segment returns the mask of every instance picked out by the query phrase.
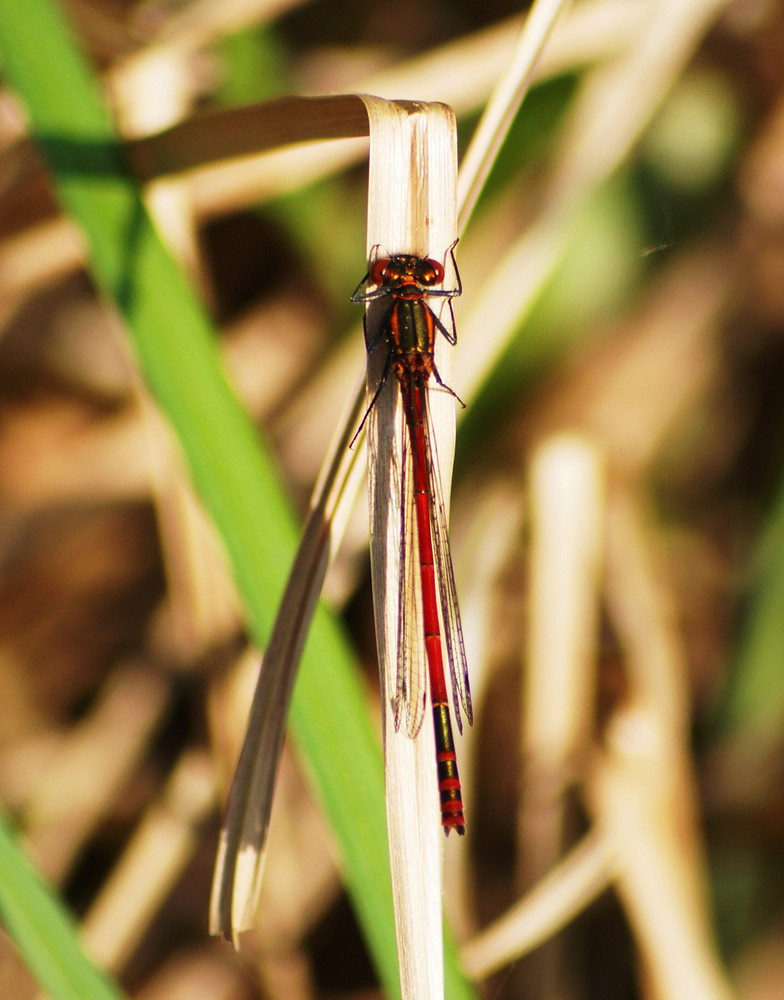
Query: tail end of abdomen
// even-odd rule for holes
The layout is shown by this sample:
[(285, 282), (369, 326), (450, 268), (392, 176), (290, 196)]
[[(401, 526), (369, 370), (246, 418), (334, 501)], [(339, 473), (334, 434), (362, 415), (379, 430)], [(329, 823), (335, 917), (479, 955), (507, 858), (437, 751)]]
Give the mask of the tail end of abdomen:
[(462, 793), (452, 732), (449, 705), (436, 703), (433, 708), (439, 794), (441, 806), (442, 824), (447, 835), (454, 829), (459, 835), (465, 835), (465, 821), (462, 798)]

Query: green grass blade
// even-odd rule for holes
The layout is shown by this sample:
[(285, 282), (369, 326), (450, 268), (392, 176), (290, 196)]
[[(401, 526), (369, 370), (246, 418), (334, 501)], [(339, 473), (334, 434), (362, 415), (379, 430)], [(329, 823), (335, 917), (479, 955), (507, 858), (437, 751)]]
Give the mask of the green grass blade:
[(59, 899), (39, 877), (17, 845), (7, 819), (0, 813), (0, 921), (14, 940), (43, 989), (58, 1000), (120, 1000), (125, 996), (88, 959), (81, 948), (73, 921)]
[(784, 719), (784, 674), (781, 651), (782, 622), (784, 618), (784, 574), (781, 569), (784, 557), (784, 493), (779, 492), (756, 550), (751, 596), (742, 629), (730, 679), (714, 723), (721, 736), (735, 742), (735, 754), (743, 754), (747, 767), (761, 767), (760, 763), (776, 752)]
[[(26, 104), (33, 130), (52, 170), (62, 204), (86, 234), (93, 275), (99, 287), (122, 313), (146, 379), (179, 436), (196, 485), (224, 539), (257, 643), (264, 644), (293, 556), (298, 530), (265, 452), (223, 373), (211, 324), (181, 271), (165, 250), (126, 169), (95, 80), (72, 41), (59, 9), (46, 0), (0, 0), (0, 51), (7, 80)], [(335, 621), (323, 610), (317, 613), (305, 651), (291, 711), (292, 728), (340, 846), (346, 881), (380, 975), (390, 996), (399, 992), (385, 828), (380, 747), (369, 722), (347, 644)]]

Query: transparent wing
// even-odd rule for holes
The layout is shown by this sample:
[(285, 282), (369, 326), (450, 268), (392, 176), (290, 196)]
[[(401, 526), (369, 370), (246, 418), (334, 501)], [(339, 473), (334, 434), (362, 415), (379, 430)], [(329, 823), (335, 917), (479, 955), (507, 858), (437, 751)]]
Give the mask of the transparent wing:
[(405, 720), (405, 732), (413, 739), (418, 735), (423, 721), (427, 695), (426, 656), (423, 642), (422, 607), (418, 560), (419, 556), (414, 503), (413, 476), (407, 426), (403, 420), (402, 424), (401, 463), (402, 479), (401, 488), (398, 617), (396, 688), (393, 703), (395, 726), (397, 730)]
[(459, 730), (462, 734), (461, 706), (470, 725), (473, 721), (473, 714), (466, 655), (449, 542), (448, 529), (435, 440), (430, 431), (431, 423), (429, 404), (426, 399), (427, 417), (424, 423), (426, 456), (431, 498), (430, 515), (444, 640), (450, 672), (454, 712)]

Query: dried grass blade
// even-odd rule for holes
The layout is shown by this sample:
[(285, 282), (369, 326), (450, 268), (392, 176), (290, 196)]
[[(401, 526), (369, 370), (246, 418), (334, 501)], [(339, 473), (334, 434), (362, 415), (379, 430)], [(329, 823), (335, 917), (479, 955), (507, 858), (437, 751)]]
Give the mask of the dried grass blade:
[(494, 162), (530, 85), (537, 61), (558, 19), (569, 5), (570, 0), (536, 0), (527, 17), (510, 65), (494, 89), (462, 163), (458, 195), (460, 210), (458, 229), (462, 233), (474, 208)]
[(240, 156), (249, 155), (302, 142), (367, 136), (368, 132), (367, 114), (361, 101), (356, 95), (335, 95), (326, 97), (287, 96), (252, 106), (206, 111), (158, 133), (128, 143), (128, 153), (141, 180), (146, 181), (162, 176)]
[[(371, 411), (368, 430), (371, 455), (368, 484), (371, 525), (371, 554), (376, 632), (384, 699), (384, 740), (390, 858), (403, 997), (442, 997), (444, 992), (441, 899), (441, 837), (431, 719), (428, 712), (419, 738), (413, 741), (395, 731), (392, 703), (397, 665), (400, 564), (400, 474), (404, 428), (398, 388), (391, 377)], [(443, 260), (456, 235), (456, 142), (454, 114), (446, 106), (384, 101), (366, 97), (371, 126), (371, 139), (367, 246), (369, 258), (378, 246), (386, 253), (411, 253)], [(431, 393), (432, 432), (436, 438), (444, 484), (449, 482), (454, 445), (455, 401), (445, 393)], [(384, 361), (371, 353), (368, 375), (368, 395), (375, 394)], [(438, 345), (436, 361), (443, 379), (449, 384), (449, 356)], [(376, 302), (369, 305), (367, 320), (370, 340), (380, 318)], [(461, 985), (449, 983), (452, 997)]]
[(727, 0), (665, 0), (652, 6), (648, 24), (641, 27), (639, 37), (623, 54), (589, 75), (575, 101), (536, 220), (486, 278), (481, 292), (473, 297), (471, 310), (461, 321), (462, 350), (459, 355), (458, 382), (468, 394), (484, 380), (562, 257), (571, 221), (590, 196), (606, 181), (641, 135), (648, 122)]
[(595, 831), (588, 834), (571, 852), (522, 898), (500, 917), (461, 949), (461, 962), (466, 972), (477, 978), (485, 978), (529, 952), (561, 929), (608, 887), (617, 866), (617, 849), (610, 839)]
[(362, 471), (365, 447), (348, 447), (361, 413), (362, 396), (358, 393), (335, 439), (313, 499), (310, 512), (265, 653), (251, 707), (247, 730), (229, 795), (216, 864), (210, 908), (210, 931), (237, 940), (237, 934), (252, 927), (261, 884), (265, 849), (275, 783), (297, 667), (329, 561), (330, 553), (338, 543), (343, 523), (343, 506), (351, 503), (356, 490), (352, 488), (354, 475)]

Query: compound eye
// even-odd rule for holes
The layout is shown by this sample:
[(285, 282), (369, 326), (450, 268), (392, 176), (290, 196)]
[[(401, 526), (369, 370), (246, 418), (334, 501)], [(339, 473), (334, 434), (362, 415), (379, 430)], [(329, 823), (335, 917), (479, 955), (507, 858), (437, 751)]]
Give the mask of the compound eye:
[(388, 268), (391, 262), (388, 258), (379, 258), (374, 262), (370, 271), (370, 280), (373, 285), (383, 285), (389, 276)]
[(431, 259), (427, 259), (422, 261), (418, 270), (418, 280), (424, 285), (431, 286), (440, 283), (444, 277), (444, 271), (443, 267), (438, 261)]

